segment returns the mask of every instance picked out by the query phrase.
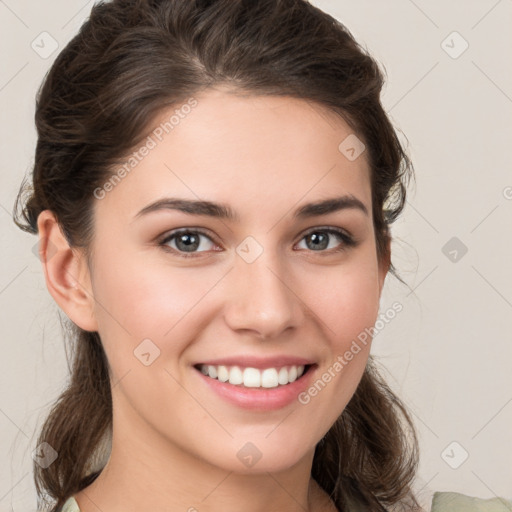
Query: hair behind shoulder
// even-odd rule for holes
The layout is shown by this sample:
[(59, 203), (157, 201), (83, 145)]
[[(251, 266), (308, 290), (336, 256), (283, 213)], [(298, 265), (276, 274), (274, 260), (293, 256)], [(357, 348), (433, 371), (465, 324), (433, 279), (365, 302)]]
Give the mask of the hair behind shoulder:
[[(413, 169), (379, 100), (384, 80), (378, 65), (340, 22), (304, 0), (115, 0), (96, 4), (80, 31), (58, 55), (38, 94), (35, 120), (38, 137), (30, 192), (23, 184), (17, 199), (15, 221), (20, 228), (36, 234), (38, 213), (46, 209), (53, 210), (70, 244), (87, 249), (92, 239), (94, 190), (109, 178), (112, 166), (143, 138), (147, 127), (162, 108), (185, 101), (199, 91), (219, 85), (229, 85), (233, 90), (252, 94), (292, 96), (317, 103), (340, 115), (366, 144), (371, 174), (373, 217), (378, 257), (385, 257), (390, 236), (389, 226), (400, 214), (405, 203), (406, 183)], [(368, 511), (382, 511), (384, 506), (416, 503), (411, 488), (418, 461), (417, 441), (413, 424), (404, 406), (380, 377), (371, 357), (359, 386), (343, 413), (316, 448), (312, 475), (343, 511), (354, 501), (366, 504)], [(46, 470), (34, 464), (37, 493), (55, 499), (52, 510), (56, 511), (69, 496), (88, 486), (99, 474), (106, 449), (103, 444), (112, 426), (112, 407), (108, 364), (99, 335), (71, 326), (69, 338), (74, 350), (69, 385), (55, 403), (42, 428), (37, 444), (47, 441), (58, 453), (58, 457)], [(390, 271), (400, 279), (391, 263)]]

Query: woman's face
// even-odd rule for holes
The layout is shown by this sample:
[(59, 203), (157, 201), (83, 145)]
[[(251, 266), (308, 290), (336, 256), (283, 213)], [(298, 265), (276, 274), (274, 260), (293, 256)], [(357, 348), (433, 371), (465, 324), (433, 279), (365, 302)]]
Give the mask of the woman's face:
[[(288, 468), (307, 458), (349, 402), (364, 371), (370, 347), (358, 341), (358, 335), (374, 325), (387, 266), (378, 262), (372, 216), (371, 189), (366, 153), (345, 121), (311, 103), (293, 98), (237, 96), (226, 91), (212, 90), (160, 114), (151, 133), (117, 180), (96, 191), (91, 286), (94, 302), (92, 313), (111, 367), (114, 410), (114, 435), (133, 448), (159, 457), (180, 456), (205, 461), (229, 471), (243, 472), (276, 471)], [(294, 381), (294, 373), (308, 370)], [(315, 207), (328, 199), (334, 202)]]

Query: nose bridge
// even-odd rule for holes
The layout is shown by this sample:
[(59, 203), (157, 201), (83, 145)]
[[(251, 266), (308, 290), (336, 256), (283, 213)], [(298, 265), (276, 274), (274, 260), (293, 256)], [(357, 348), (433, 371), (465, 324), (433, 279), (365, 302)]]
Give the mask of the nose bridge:
[(298, 325), (300, 318), (300, 306), (297, 298), (293, 292), (293, 283), (289, 282), (291, 273), (286, 271), (285, 263), (274, 248), (263, 248), (260, 244), (256, 245), (253, 240), (245, 240), (238, 248), (233, 271), (230, 277), (233, 290), (230, 303), (227, 307), (226, 316), (226, 321), (233, 330), (250, 330), (260, 337), (275, 337), (289, 327)]

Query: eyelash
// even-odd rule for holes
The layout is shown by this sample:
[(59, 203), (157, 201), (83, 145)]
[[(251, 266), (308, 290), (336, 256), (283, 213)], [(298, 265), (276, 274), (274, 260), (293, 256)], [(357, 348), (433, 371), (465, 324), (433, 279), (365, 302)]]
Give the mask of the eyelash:
[[(217, 245), (218, 245), (207, 232), (201, 229), (183, 228), (169, 233), (157, 243), (165, 251), (170, 252), (184, 258), (194, 258), (201, 257), (201, 253), (206, 251), (204, 251), (193, 253), (187, 253), (179, 251), (168, 246), (167, 244), (181, 234), (198, 234), (204, 236)], [(310, 230), (304, 234), (300, 240), (301, 241), (308, 236), (314, 233), (326, 233), (338, 236), (342, 243), (340, 247), (335, 249), (318, 251), (309, 251), (327, 254), (339, 253), (357, 245), (356, 240), (345, 232), (339, 229), (330, 227), (318, 227)]]

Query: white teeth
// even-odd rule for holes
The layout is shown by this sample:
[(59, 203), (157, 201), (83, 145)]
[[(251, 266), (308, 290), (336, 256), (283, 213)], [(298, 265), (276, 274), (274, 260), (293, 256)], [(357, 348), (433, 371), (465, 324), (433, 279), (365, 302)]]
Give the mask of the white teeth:
[(288, 370), (284, 367), (279, 370), (278, 381), (278, 382), (280, 385), (284, 385), (288, 383)]
[(219, 366), (218, 368), (218, 372), (217, 379), (222, 382), (227, 382), (229, 379), (229, 372), (226, 366)]
[(265, 388), (270, 388), (277, 387), (279, 383), (278, 380), (278, 374), (275, 368), (264, 369), (261, 375), (261, 386)]
[(242, 372), (239, 367), (235, 366), (234, 368), (233, 366), (229, 372), (229, 383), (234, 385), (238, 385), (243, 383), (243, 376)]
[(243, 369), (237, 366), (229, 367), (221, 365), (217, 366), (211, 365), (200, 365), (200, 371), (211, 378), (216, 379), (222, 382), (228, 382), (233, 385), (240, 385), (251, 388), (271, 388), (292, 383), (303, 375), (305, 369), (304, 365), (292, 366), (278, 368), (268, 368), (261, 370), (255, 368), (249, 367)]
[(261, 372), (254, 368), (245, 368), (243, 372), (243, 385), (246, 387), (260, 387), (261, 383)]

